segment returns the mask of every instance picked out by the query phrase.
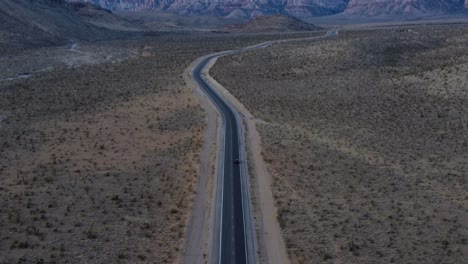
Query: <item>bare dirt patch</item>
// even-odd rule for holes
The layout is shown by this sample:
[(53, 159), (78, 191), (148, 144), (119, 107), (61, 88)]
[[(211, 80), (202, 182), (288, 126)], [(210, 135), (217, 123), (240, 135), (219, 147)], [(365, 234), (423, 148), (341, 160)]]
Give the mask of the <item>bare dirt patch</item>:
[(83, 43), (73, 42), (68, 45), (56, 47), (48, 47), (26, 50), (21, 52), (17, 52), (0, 56), (0, 82), (5, 82), (17, 79), (28, 78), (35, 74), (56, 69), (65, 68), (74, 68), (82, 66), (104, 63), (118, 63), (131, 58), (138, 56), (140, 52), (136, 47), (127, 47), (119, 45), (113, 45), (112, 42), (91, 43), (81, 42)]
[(415, 32), (390, 30), (375, 30), (340, 32), (340, 37), (318, 42), (291, 43), (220, 59), (211, 71), (213, 76), (249, 109), (254, 116), (263, 120), (258, 126), (263, 145), (263, 156), (273, 177), (273, 192), (278, 210), (278, 217), (292, 263), (326, 262), (349, 263), (461, 263), (468, 255), (466, 223), (468, 219), (466, 173), (468, 169), (468, 105), (466, 68), (468, 64), (468, 30), (462, 26), (438, 26), (412, 27)]

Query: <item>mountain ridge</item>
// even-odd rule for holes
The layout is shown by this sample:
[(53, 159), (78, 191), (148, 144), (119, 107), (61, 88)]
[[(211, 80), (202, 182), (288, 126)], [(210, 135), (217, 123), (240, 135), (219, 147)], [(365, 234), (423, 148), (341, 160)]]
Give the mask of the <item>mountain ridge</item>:
[(74, 2), (78, 1), (83, 2), (89, 2), (107, 9), (115, 11), (130, 11), (153, 10), (185, 15), (208, 15), (226, 17), (244, 18), (248, 19), (261, 15), (271, 15), (280, 14), (287, 15), (299, 18), (305, 18), (313, 16), (324, 16), (338, 14), (365, 16), (394, 15), (417, 15), (450, 13), (462, 11), (468, 7), (468, 0), (233, 0), (229, 2), (222, 0), (213, 0), (209, 2), (205, 0), (67, 0)]
[(298, 17), (309, 16), (316, 16), (337, 14), (344, 11), (349, 0), (234, 0), (227, 2), (220, 0), (214, 0), (210, 2), (203, 0), (68, 0), (71, 2), (90, 2), (94, 4), (113, 11), (131, 11), (152, 10), (176, 13), (186, 15), (207, 15), (249, 18), (261, 15), (271, 15), (280, 14)]

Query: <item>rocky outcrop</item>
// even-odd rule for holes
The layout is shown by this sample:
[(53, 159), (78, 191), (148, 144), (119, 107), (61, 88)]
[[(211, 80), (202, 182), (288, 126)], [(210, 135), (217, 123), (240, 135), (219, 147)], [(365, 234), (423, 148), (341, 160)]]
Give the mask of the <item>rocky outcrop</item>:
[(352, 15), (363, 15), (367, 16), (386, 15), (417, 15), (437, 13), (448, 13), (457, 11), (463, 9), (464, 1), (466, 0), (350, 0), (349, 4), (344, 13)]
[(306, 17), (311, 15), (315, 16), (319, 16), (332, 15), (343, 11), (346, 7), (349, 1), (349, 0), (334, 1), (326, 0), (308, 0), (310, 1), (302, 0), (287, 0), (284, 8), (287, 14), (298, 17)]

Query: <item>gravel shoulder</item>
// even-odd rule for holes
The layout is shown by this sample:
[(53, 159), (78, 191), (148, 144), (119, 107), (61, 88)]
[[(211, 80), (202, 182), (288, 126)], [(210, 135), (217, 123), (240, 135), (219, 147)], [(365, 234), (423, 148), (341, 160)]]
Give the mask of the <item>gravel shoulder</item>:
[(195, 198), (193, 207), (186, 233), (187, 237), (183, 254), (182, 263), (207, 263), (212, 248), (210, 239), (213, 231), (210, 224), (212, 220), (211, 213), (215, 211), (214, 205), (215, 205), (213, 192), (216, 185), (216, 179), (211, 175), (215, 175), (218, 153), (218, 147), (220, 143), (220, 119), (217, 111), (192, 79), (191, 74), (195, 66), (199, 63), (201, 59), (195, 61), (184, 71), (183, 76), (187, 86), (191, 89), (198, 100), (206, 115), (206, 122), (207, 126), (204, 133), (203, 144), (200, 160), (200, 165), (199, 176), (196, 191), (197, 194)]
[[(260, 261), (263, 263), (289, 263), (280, 229), (276, 217), (276, 209), (274, 204), (270, 186), (271, 182), (271, 177), (265, 168), (265, 164), (260, 153), (261, 149), (258, 132), (256, 130), (256, 124), (254, 118), (246, 108), (220, 84), (208, 74), (206, 78), (217, 90), (239, 113), (246, 129), (246, 143), (249, 161), (249, 170), (253, 173), (251, 177), (251, 185), (253, 197), (253, 203), (255, 211), (254, 215), (256, 220), (258, 241), (260, 250)], [(213, 61), (214, 66), (217, 61)]]

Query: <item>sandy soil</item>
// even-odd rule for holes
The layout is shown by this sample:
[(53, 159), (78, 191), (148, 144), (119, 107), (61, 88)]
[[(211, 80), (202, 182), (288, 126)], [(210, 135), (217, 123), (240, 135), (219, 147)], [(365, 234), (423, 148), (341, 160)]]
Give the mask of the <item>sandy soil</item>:
[(466, 45), (468, 32), (465, 26), (444, 26), (432, 25), (404, 31), (392, 30), (373, 30), (340, 32), (340, 38), (302, 44), (292, 43), (220, 59), (211, 74), (260, 120), (257, 124), (263, 147), (262, 155), (273, 178), (272, 190), (278, 211), (278, 218), (292, 263), (445, 263), (462, 263), (468, 255), (467, 230), (466, 176), (468, 155), (468, 105), (466, 68), (468, 64)]

